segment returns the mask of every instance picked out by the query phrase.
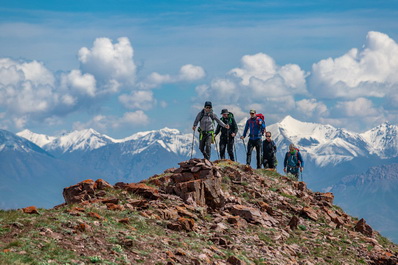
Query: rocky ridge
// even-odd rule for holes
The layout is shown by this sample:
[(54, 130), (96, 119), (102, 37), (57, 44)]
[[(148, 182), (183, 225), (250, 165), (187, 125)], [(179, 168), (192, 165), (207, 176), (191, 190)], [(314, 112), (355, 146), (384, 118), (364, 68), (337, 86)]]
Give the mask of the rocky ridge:
[[(200, 158), (179, 163), (180, 168), (173, 168), (138, 183), (118, 183), (112, 185), (103, 180), (86, 180), (64, 189), (65, 203), (50, 210), (29, 207), (19, 211), (0, 211), (0, 220), (7, 220), (0, 225), (0, 262), (36, 258), (41, 262), (60, 264), (89, 264), (93, 263), (114, 264), (306, 264), (398, 264), (398, 248), (371, 228), (363, 219), (359, 220), (346, 214), (338, 207), (333, 205), (334, 194), (313, 192), (307, 188), (305, 183), (296, 181), (272, 171), (258, 170), (227, 160), (211, 162)], [(31, 247), (38, 247), (40, 255), (36, 256)], [(62, 257), (56, 254), (55, 248), (61, 249)]]

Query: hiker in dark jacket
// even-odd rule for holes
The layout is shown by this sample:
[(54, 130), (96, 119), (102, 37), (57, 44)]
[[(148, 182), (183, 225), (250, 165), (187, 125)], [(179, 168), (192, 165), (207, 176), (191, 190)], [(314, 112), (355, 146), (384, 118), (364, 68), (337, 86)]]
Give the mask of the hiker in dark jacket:
[(238, 127), (232, 113), (230, 113), (227, 109), (223, 109), (221, 112), (222, 117), (221, 118), (221, 122), (222, 120), (225, 124), (229, 125), (229, 129), (225, 128), (222, 128), (218, 123), (217, 128), (215, 134), (216, 136), (221, 131), (219, 147), (220, 147), (220, 155), (221, 159), (225, 159), (225, 150), (226, 148), (230, 159), (230, 160), (235, 161), (233, 149), (234, 145), (234, 139), (238, 130)]
[(301, 154), (298, 149), (293, 145), (295, 144), (290, 144), (289, 147), (289, 151), (286, 153), (284, 161), (284, 171), (285, 173), (289, 173), (293, 175), (298, 179), (299, 175), (299, 169), (301, 173), (302, 172), (304, 168), (304, 162), (302, 158)]
[(263, 142), (263, 162), (264, 168), (276, 169), (275, 168), (276, 156), (277, 148), (274, 141), (271, 138), (271, 133), (272, 132), (268, 131), (266, 133), (266, 138)]
[(229, 125), (224, 124), (213, 112), (212, 107), (212, 103), (206, 100), (204, 108), (201, 112), (199, 112), (194, 122), (192, 129), (195, 131), (198, 124), (200, 121), (200, 125), (198, 129), (199, 133), (199, 149), (203, 154), (205, 159), (210, 160), (211, 152), (211, 144), (214, 139), (214, 119), (221, 127), (229, 128)]
[(251, 160), (251, 155), (254, 147), (255, 149), (256, 147), (257, 161), (257, 169), (260, 169), (262, 163), (261, 158), (262, 154), (261, 153), (262, 137), (263, 133), (265, 130), (265, 125), (264, 121), (260, 118), (256, 116), (256, 111), (254, 110), (250, 110), (250, 118), (247, 120), (243, 134), (241, 138), (241, 140), (245, 138), (248, 130), (250, 129), (249, 139), (247, 151), (247, 159), (246, 163), (249, 167), (250, 166)]

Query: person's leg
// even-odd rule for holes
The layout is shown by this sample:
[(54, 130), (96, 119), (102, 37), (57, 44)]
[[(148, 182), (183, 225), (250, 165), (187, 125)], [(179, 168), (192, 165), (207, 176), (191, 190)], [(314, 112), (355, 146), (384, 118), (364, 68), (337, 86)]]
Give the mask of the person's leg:
[(206, 159), (204, 150), (205, 144), (205, 134), (201, 133), (200, 132), (199, 144), (199, 148), (202, 153)]
[(227, 140), (223, 138), (220, 137), (220, 145), (219, 143), (220, 151), (220, 155), (221, 159), (225, 159), (225, 151), (227, 143)]
[(211, 141), (212, 136), (210, 133), (206, 135), (205, 144), (205, 157), (206, 159), (210, 160), (211, 154)]
[(255, 141), (256, 154), (257, 162), (257, 168), (258, 170), (259, 168), (260, 170), (262, 162), (261, 164), (262, 158), (261, 160), (262, 154), (262, 141), (263, 140), (259, 139)]
[(230, 137), (227, 145), (227, 149), (229, 156), (230, 160), (235, 161), (234, 156), (233, 150), (234, 144), (234, 138), (232, 137)]
[(251, 156), (254, 146), (253, 141), (249, 139), (247, 149), (247, 157), (246, 164), (249, 165), (251, 164)]

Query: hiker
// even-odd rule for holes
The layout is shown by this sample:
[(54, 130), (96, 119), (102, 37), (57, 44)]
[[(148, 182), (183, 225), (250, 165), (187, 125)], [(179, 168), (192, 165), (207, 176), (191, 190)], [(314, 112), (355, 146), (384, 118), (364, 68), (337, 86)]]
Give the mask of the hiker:
[(248, 144), (247, 153), (246, 165), (250, 166), (251, 160), (251, 154), (253, 150), (253, 148), (256, 148), (257, 162), (257, 169), (261, 169), (261, 159), (262, 153), (261, 155), (262, 136), (265, 130), (265, 124), (263, 120), (259, 117), (256, 116), (256, 111), (254, 110), (250, 110), (250, 118), (247, 120), (243, 134), (243, 136), (241, 136), (241, 139), (245, 139), (248, 129), (250, 129), (249, 140)]
[(199, 112), (194, 122), (192, 129), (195, 131), (198, 123), (200, 122), (200, 125), (198, 129), (199, 133), (200, 133), (199, 138), (199, 148), (203, 155), (205, 159), (210, 160), (211, 152), (211, 144), (214, 140), (214, 120), (221, 126), (225, 128), (229, 129), (229, 125), (224, 124), (213, 112), (212, 107), (212, 103), (206, 100), (203, 111)]
[(264, 168), (275, 169), (276, 163), (276, 156), (277, 148), (274, 141), (271, 138), (271, 132), (269, 131), (268, 130), (265, 134), (266, 138), (263, 142), (263, 164)]
[(225, 150), (226, 148), (230, 159), (230, 160), (235, 161), (233, 150), (234, 146), (234, 137), (235, 137), (238, 130), (238, 127), (236, 122), (232, 113), (230, 113), (227, 109), (223, 109), (221, 112), (222, 118), (221, 116), (221, 121), (228, 125), (229, 125), (229, 129), (223, 128), (218, 124), (215, 133), (216, 137), (221, 130), (221, 132), (219, 145), (220, 149), (220, 155), (221, 159), (225, 159)]
[(287, 152), (286, 153), (284, 161), (284, 172), (292, 174), (297, 180), (299, 176), (299, 169), (301, 173), (302, 172), (304, 168), (304, 162), (302, 158), (301, 154), (298, 149), (293, 145), (295, 144), (290, 144), (289, 147), (289, 151)]

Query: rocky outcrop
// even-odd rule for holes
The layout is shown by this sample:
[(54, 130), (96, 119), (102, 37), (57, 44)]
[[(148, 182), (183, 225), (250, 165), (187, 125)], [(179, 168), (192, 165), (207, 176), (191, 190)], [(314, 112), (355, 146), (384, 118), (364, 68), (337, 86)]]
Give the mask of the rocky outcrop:
[[(56, 243), (80, 257), (98, 257), (110, 263), (142, 264), (212, 264), (216, 265), (239, 264), (379, 264), (396, 264), (398, 247), (380, 239), (379, 234), (375, 231), (362, 219), (358, 221), (333, 205), (333, 193), (312, 192), (305, 184), (267, 170), (257, 170), (226, 160), (212, 162), (201, 159), (192, 159), (179, 163), (179, 168), (168, 169), (163, 173), (137, 183), (118, 183), (111, 185), (103, 180), (86, 180), (64, 189), (65, 204), (57, 206), (51, 220), (56, 220), (55, 224), (63, 223), (58, 232), (47, 229), (39, 230), (40, 234), (54, 239), (63, 238)], [(29, 223), (20, 224), (15, 222), (9, 225), (12, 229), (9, 238), (14, 237), (16, 231), (28, 231)], [(77, 258), (72, 263), (79, 263), (88, 261)], [(91, 246), (93, 252), (87, 252)], [(0, 227), (5, 231), (9, 228)]]

